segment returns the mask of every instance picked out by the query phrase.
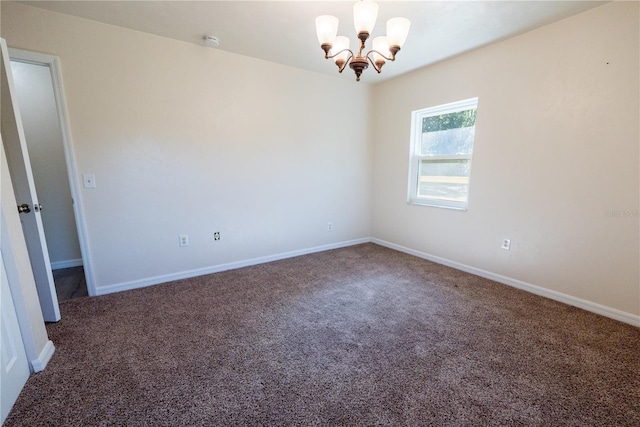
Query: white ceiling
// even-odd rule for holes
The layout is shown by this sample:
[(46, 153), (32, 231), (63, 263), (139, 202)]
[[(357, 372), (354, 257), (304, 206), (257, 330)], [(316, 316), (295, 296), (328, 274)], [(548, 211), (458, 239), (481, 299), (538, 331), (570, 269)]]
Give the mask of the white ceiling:
[[(21, 3), (183, 41), (202, 44), (202, 36), (206, 34), (218, 37), (220, 41), (219, 49), (321, 73), (337, 75), (337, 69), (331, 60), (325, 60), (315, 34), (315, 17), (324, 14), (336, 15), (340, 20), (338, 34), (350, 37), (352, 48), (356, 45), (352, 14), (353, 1), (264, 1), (29, 1)], [(411, 27), (407, 41), (395, 62), (386, 64), (380, 76), (371, 67), (363, 73), (361, 83), (376, 83), (384, 80), (462, 53), (565, 18), (605, 3), (593, 1), (383, 1), (379, 2), (379, 14), (373, 36), (384, 35), (386, 19), (401, 15), (411, 20)], [(347, 68), (341, 77), (356, 80), (353, 72)]]

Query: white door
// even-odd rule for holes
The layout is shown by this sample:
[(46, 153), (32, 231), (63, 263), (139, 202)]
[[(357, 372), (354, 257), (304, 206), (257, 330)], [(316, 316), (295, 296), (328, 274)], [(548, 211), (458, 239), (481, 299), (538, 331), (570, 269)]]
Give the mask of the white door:
[(25, 138), (15, 94), (12, 75), (10, 71), (10, 59), (5, 40), (0, 38), (1, 59), (0, 63), (1, 73), (1, 131), (17, 202), (24, 208), (20, 216), (34, 276), (40, 304), (44, 320), (50, 322), (60, 321), (60, 313), (42, 222), (38, 200), (33, 177)]
[(19, 327), (6, 273), (2, 254), (0, 251), (0, 310), (0, 424), (3, 423), (27, 380), (30, 372)]

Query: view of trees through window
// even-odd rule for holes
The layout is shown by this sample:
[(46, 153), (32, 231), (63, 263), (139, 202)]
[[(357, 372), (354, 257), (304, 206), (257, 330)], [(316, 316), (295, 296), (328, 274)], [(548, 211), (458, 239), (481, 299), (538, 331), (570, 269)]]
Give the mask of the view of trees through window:
[(432, 132), (458, 128), (473, 126), (475, 125), (477, 109), (471, 109), (473, 110), (468, 110), (428, 117), (423, 118), (422, 132)]
[(421, 146), (421, 154), (426, 155), (450, 155), (471, 154), (475, 135), (475, 131), (476, 109), (422, 118), (422, 128), (423, 136)]

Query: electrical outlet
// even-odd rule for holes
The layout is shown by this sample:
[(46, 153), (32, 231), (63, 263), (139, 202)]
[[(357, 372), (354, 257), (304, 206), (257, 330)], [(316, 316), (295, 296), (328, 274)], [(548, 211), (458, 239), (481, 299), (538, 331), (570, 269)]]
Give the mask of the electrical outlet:
[(95, 174), (84, 174), (82, 175), (83, 179), (83, 184), (84, 188), (96, 188)]
[(189, 245), (189, 236), (187, 235), (180, 235), (179, 238), (179, 245), (180, 247), (184, 247)]
[(214, 240), (217, 241), (221, 239), (221, 237), (220, 232), (215, 232), (214, 235)]
[(328, 222), (327, 227), (327, 231), (329, 231), (329, 232), (333, 230), (333, 224), (332, 222)]
[(510, 250), (510, 243), (511, 243), (510, 239), (503, 239), (501, 248), (505, 250)]

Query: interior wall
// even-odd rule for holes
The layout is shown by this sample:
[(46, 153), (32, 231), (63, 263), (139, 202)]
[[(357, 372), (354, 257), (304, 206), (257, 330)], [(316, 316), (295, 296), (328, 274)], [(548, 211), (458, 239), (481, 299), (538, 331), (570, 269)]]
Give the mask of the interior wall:
[[(640, 315), (639, 238), (639, 11), (637, 2), (613, 2), (573, 17), (377, 85), (374, 90), (374, 114), (373, 236), (391, 243), (632, 314)], [(479, 100), (468, 212), (407, 204), (408, 167), (411, 111), (477, 96)], [(501, 250), (502, 238), (511, 238), (511, 251)]]
[[(369, 87), (352, 82), (169, 39), (3, 1), (1, 33), (11, 47), (51, 54), (60, 58), (79, 183), (83, 174), (95, 174), (96, 189), (81, 188), (81, 202), (85, 213), (90, 256), (98, 292), (115, 285), (271, 255), (359, 239), (370, 236), (371, 150), (367, 130)], [(180, 247), (178, 235), (189, 234), (189, 246)], [(221, 232), (221, 240), (214, 242), (214, 232)], [(327, 222), (333, 222), (333, 231), (327, 232)]]
[(26, 139), (39, 202), (43, 205), (42, 218), (50, 259), (53, 269), (57, 265), (81, 262), (81, 256), (73, 210), (62, 137), (52, 83), (50, 70), (47, 66), (11, 61), (12, 72)]
[[(106, 290), (110, 285), (369, 236), (636, 315), (640, 313), (638, 131), (638, 3), (616, 2), (375, 86), (370, 100), (368, 87), (301, 70), (3, 1), (1, 33), (12, 47), (60, 56), (79, 173), (95, 173), (98, 188), (81, 190), (96, 284)], [(480, 97), (469, 208), (466, 212), (406, 204), (410, 115), (412, 110), (476, 96)], [(190, 235), (190, 247), (178, 247), (178, 234)], [(511, 251), (500, 250), (502, 238), (511, 238)], [(215, 230), (223, 233), (220, 242), (212, 241)], [(373, 135), (359, 133), (373, 123)], [(327, 221), (334, 222), (334, 231), (326, 232)]]

